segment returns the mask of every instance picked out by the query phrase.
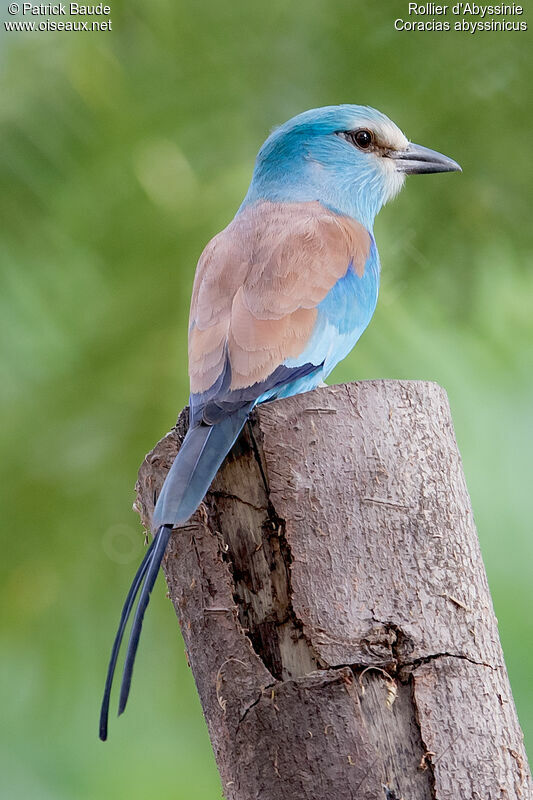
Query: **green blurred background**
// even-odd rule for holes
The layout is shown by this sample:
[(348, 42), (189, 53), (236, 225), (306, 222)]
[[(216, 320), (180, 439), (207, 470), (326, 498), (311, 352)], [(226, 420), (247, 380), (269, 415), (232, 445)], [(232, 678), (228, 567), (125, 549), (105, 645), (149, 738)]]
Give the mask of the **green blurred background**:
[(111, 722), (110, 741), (97, 741), (98, 710), (108, 655), (122, 601), (144, 546), (141, 528), (131, 508), (137, 468), (147, 450), (169, 429), (187, 399), (186, 334), (189, 296), (196, 261), (206, 241), (231, 219), (246, 190), (257, 148), (273, 126), (308, 107), (343, 102), (372, 104), (390, 115), (414, 141), (443, 151), (463, 164), (464, 174), (410, 178), (402, 196), (382, 212), (375, 227), (383, 265), (382, 291), (375, 319), (353, 353), (333, 374), (332, 381), (381, 377), (437, 380), (449, 394), (513, 689), (528, 745), (533, 749), (533, 699), (530, 688), (533, 633), (531, 508), (533, 288), (531, 210), (532, 51), (530, 33), (398, 33), (392, 28), (395, 17), (406, 16), (406, 2), (345, 0), (194, 2), (112, 2), (112, 33), (2, 33), (0, 60), (0, 273), (1, 425), (4, 556), (2, 560), (1, 681), (1, 793), (13, 800), (129, 797), (217, 798), (221, 791), (200, 708), (162, 579), (158, 582), (145, 627), (127, 715)]

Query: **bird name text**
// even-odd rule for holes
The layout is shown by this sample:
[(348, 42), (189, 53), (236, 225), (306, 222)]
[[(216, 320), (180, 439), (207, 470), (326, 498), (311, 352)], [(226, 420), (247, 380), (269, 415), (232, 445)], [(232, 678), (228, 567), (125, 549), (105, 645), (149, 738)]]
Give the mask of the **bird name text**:
[(454, 4), (439, 4), (431, 2), (425, 3), (407, 2), (407, 18), (398, 18), (394, 20), (394, 27), (397, 32), (445, 32), (452, 31), (473, 34), (481, 32), (497, 32), (526, 31), (528, 27), (527, 20), (515, 18), (523, 16), (524, 10), (522, 6), (515, 3), (509, 4), (485, 5), (469, 2), (458, 2)]
[(420, 4), (415, 2), (408, 2), (408, 12), (409, 16), (413, 15), (420, 16), (433, 16), (446, 15), (451, 7), (451, 13), (456, 16), (462, 16), (469, 15), (483, 18), (486, 16), (514, 16), (523, 14), (523, 7), (516, 4), (484, 5), (479, 5), (475, 3), (464, 2), (458, 2), (452, 6), (448, 5), (440, 5), (433, 3)]

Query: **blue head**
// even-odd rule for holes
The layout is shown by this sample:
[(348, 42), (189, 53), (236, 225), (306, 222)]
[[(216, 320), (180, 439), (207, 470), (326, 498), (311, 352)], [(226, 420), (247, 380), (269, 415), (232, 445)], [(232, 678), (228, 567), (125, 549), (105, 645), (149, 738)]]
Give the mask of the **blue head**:
[(272, 133), (261, 148), (257, 157), (252, 181), (242, 207), (261, 199), (277, 202), (295, 202), (318, 201), (332, 210), (351, 216), (371, 230), (374, 219), (380, 208), (400, 190), (408, 173), (452, 171), (460, 170), (460, 165), (437, 152), (410, 143), (400, 129), (385, 115), (372, 108), (354, 105), (338, 105), (309, 110), (291, 119)]

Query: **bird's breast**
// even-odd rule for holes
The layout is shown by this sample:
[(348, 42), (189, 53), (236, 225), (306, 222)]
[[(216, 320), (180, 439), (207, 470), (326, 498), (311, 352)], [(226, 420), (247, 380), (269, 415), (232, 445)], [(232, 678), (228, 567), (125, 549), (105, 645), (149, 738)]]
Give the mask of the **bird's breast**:
[(372, 236), (371, 244), (363, 270), (354, 269), (354, 265), (350, 263), (344, 275), (338, 279), (317, 307), (317, 317), (313, 333), (306, 347), (298, 358), (288, 362), (291, 366), (310, 360), (314, 363), (324, 363), (321, 379), (325, 378), (332, 370), (352, 349), (370, 321), (375, 309), (378, 295), (380, 270), (378, 253)]

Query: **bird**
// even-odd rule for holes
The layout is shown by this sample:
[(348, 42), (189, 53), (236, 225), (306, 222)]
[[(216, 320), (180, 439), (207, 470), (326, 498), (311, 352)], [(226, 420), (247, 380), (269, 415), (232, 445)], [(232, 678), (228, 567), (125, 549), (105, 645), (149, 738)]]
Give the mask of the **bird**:
[(377, 303), (381, 265), (372, 228), (378, 211), (401, 190), (407, 175), (462, 171), (458, 163), (441, 153), (410, 142), (397, 125), (384, 114), (368, 106), (345, 104), (312, 109), (299, 114), (272, 131), (258, 152), (250, 186), (232, 222), (208, 243), (198, 262), (192, 293), (189, 329), (190, 420), (188, 431), (157, 498), (152, 521), (153, 539), (139, 567), (124, 604), (110, 658), (100, 716), (100, 739), (107, 739), (110, 694), (122, 638), (139, 594), (125, 658), (118, 713), (124, 713), (130, 690), (133, 667), (146, 608), (173, 529), (188, 520), (200, 504), (255, 405), (312, 390), (322, 383), (339, 361), (349, 353), (369, 323)]

